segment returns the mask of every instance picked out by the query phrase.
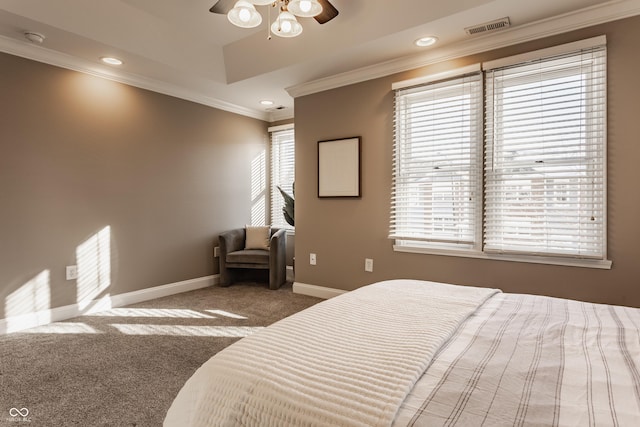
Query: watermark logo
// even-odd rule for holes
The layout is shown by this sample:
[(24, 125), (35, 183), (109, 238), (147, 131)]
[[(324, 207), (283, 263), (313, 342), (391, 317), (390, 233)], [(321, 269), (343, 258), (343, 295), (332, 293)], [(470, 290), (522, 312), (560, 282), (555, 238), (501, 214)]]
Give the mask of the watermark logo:
[(9, 410), (9, 414), (10, 418), (7, 420), (14, 422), (30, 422), (32, 421), (28, 418), (27, 418), (29, 414), (29, 409), (24, 407), (20, 408), (13, 407)]

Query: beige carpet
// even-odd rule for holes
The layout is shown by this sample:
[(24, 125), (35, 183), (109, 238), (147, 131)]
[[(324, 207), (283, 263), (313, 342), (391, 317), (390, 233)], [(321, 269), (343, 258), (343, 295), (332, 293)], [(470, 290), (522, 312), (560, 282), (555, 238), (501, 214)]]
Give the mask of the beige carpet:
[[(225, 288), (213, 287), (176, 295), (88, 316), (84, 316), (0, 337), (0, 426), (160, 426), (172, 401), (184, 383), (199, 366), (217, 352), (246, 335), (320, 301), (316, 298), (292, 293), (290, 283), (275, 292), (260, 283), (244, 283)], [(10, 408), (27, 408), (29, 423), (19, 422), (23, 418)]]

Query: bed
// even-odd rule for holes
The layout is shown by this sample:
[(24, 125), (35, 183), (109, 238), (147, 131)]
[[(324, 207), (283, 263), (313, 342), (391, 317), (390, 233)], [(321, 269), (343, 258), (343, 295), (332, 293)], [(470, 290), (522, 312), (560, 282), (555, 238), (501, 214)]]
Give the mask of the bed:
[(200, 367), (185, 384), (166, 415), (165, 426), (501, 426), (627, 426), (640, 425), (640, 309), (587, 303), (549, 297), (503, 293), (499, 290), (412, 280), (392, 280), (372, 284), (318, 304), (274, 324), (224, 349)]

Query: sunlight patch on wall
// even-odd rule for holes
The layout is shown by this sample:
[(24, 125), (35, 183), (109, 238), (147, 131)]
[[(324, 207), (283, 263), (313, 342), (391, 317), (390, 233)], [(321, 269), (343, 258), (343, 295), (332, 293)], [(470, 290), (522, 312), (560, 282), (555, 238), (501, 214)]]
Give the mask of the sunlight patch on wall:
[(76, 252), (76, 256), (78, 269), (77, 290), (77, 302), (81, 310), (85, 310), (91, 305), (93, 300), (100, 296), (111, 286), (111, 233), (110, 226), (106, 226), (77, 247)]
[(85, 323), (60, 322), (58, 323), (54, 323), (33, 328), (22, 331), (23, 333), (36, 334), (94, 334), (101, 333)]
[(172, 325), (159, 325), (125, 324), (111, 324), (120, 332), (127, 335), (151, 335), (176, 336), (222, 337), (238, 338), (245, 337), (264, 328), (262, 327), (243, 327), (221, 326), (194, 326)]
[(251, 162), (251, 225), (266, 225), (266, 151), (262, 150)]
[(222, 310), (204, 310), (207, 312), (215, 315), (236, 319), (247, 319), (247, 317), (232, 313)]
[(7, 320), (6, 332), (12, 332), (46, 322), (50, 321), (50, 272), (48, 269), (43, 271), (11, 293), (5, 299), (5, 317)]
[(129, 317), (152, 318), (199, 318), (214, 319), (215, 317), (189, 309), (157, 309), (135, 308), (115, 308), (110, 310), (89, 314), (90, 316), (103, 317)]

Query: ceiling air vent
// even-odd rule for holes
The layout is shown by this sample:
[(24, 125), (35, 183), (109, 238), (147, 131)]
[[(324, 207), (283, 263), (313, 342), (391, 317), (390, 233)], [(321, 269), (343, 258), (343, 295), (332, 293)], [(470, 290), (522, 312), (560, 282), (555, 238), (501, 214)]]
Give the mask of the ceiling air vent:
[(504, 29), (510, 27), (510, 21), (508, 16), (503, 18), (470, 27), (465, 28), (465, 32), (469, 35), (475, 35), (493, 31), (498, 30)]

